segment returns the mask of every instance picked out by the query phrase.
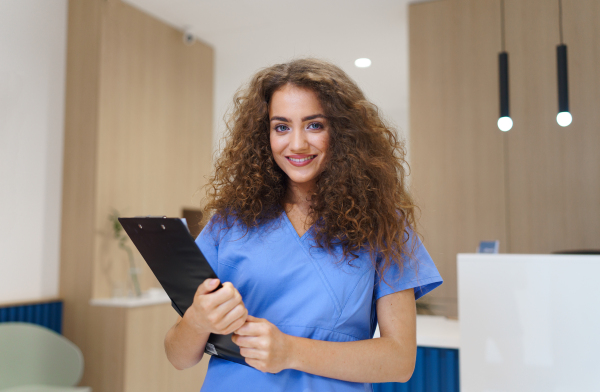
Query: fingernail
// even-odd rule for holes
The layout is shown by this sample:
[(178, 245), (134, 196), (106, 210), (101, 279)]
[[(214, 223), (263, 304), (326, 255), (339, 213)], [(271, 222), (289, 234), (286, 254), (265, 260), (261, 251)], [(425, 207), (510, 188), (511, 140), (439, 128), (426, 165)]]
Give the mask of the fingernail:
[(211, 286), (216, 284), (218, 281), (218, 279), (212, 279), (209, 281), (209, 285), (211, 285)]

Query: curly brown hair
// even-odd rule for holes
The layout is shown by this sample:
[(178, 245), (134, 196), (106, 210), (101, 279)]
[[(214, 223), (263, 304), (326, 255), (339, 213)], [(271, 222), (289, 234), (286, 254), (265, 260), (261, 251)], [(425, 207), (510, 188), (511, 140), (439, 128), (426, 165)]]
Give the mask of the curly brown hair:
[(287, 177), (275, 162), (270, 146), (269, 103), (274, 92), (287, 84), (309, 89), (316, 93), (330, 125), (329, 158), (322, 173), (318, 176), (316, 189), (311, 198), (310, 220), (316, 245), (329, 251), (340, 245), (343, 251), (342, 260), (352, 261), (360, 250), (368, 250), (380, 277), (394, 262), (402, 268), (402, 256), (413, 256), (414, 248), (408, 240), (415, 236), (415, 205), (405, 186), (407, 170), (405, 145), (382, 119), (376, 106), (368, 101), (358, 86), (339, 67), (318, 59), (299, 59), (263, 69), (255, 75), (247, 86), (236, 93), (233, 108), (229, 114), (227, 122), (226, 144), (215, 164), (214, 175), (209, 178), (205, 216), (215, 215), (214, 219), (229, 228), (236, 222), (249, 229), (278, 218), (283, 211), (282, 201), (286, 191)]

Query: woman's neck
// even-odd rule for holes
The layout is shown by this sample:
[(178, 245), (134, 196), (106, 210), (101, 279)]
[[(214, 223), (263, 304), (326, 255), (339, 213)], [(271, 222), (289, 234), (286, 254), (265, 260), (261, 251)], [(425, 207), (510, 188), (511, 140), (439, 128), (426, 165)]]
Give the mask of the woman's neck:
[(287, 187), (286, 194), (283, 201), (284, 209), (288, 212), (292, 209), (302, 211), (306, 216), (309, 213), (311, 205), (311, 196), (315, 193), (316, 185), (315, 183), (308, 183), (298, 184), (289, 182)]
[(288, 185), (284, 199), (282, 204), (285, 212), (289, 220), (292, 224), (298, 235), (301, 237), (309, 230), (313, 222), (309, 219), (311, 206), (311, 198), (316, 188), (315, 184), (296, 184), (288, 183)]

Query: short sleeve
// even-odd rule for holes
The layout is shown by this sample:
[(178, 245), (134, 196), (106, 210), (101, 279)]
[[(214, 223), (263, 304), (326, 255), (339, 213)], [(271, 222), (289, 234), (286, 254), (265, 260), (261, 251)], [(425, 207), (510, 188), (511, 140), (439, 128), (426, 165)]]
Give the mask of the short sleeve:
[(415, 250), (412, 258), (406, 257), (403, 261), (402, 271), (396, 263), (390, 266), (385, 273), (383, 279), (376, 278), (375, 287), (375, 298), (376, 300), (386, 295), (412, 288), (414, 288), (415, 299), (418, 299), (442, 284), (443, 280), (438, 271), (432, 259), (419, 238), (411, 232), (411, 236), (415, 238), (409, 238), (409, 242), (415, 240)]
[(221, 225), (217, 223), (214, 215), (198, 236), (195, 242), (215, 273), (218, 275), (218, 251), (220, 240), (222, 234)]

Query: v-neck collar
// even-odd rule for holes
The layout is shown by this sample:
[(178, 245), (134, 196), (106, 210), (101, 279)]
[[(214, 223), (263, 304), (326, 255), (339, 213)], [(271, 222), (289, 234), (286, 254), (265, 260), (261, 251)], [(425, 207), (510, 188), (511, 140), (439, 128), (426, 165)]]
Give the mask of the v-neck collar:
[(291, 221), (288, 216), (284, 209), (282, 209), (282, 213), (283, 219), (288, 227), (292, 232), (296, 238), (303, 242), (305, 241), (312, 229), (314, 225), (314, 224), (309, 227), (305, 233), (301, 236), (298, 233), (291, 222)]
[(311, 244), (309, 243), (311, 232), (314, 228), (314, 224), (301, 236), (299, 236), (284, 210), (282, 219), (283, 219), (288, 229), (298, 242), (298, 244), (307, 257), (307, 259), (314, 267), (322, 280), (324, 286), (333, 301), (337, 313), (336, 319), (340, 318), (342, 306), (340, 301), (337, 297), (323, 269), (315, 259), (311, 253)]

